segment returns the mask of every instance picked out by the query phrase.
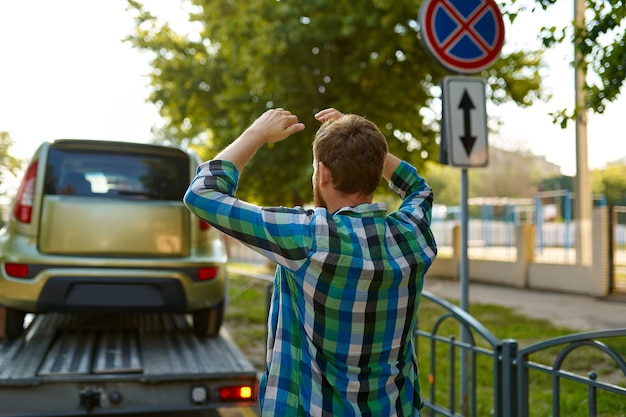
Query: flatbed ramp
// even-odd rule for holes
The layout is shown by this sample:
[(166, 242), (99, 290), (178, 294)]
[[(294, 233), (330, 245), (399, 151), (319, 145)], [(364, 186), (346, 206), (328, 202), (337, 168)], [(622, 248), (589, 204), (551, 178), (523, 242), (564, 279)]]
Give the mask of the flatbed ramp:
[(233, 406), (249, 406), (256, 402), (256, 370), (224, 329), (214, 338), (195, 336), (185, 315), (159, 314), (131, 315), (86, 315), (48, 314), (35, 317), (23, 338), (13, 340), (0, 340), (0, 416), (37, 416), (103, 414), (160, 411), (183, 411)]

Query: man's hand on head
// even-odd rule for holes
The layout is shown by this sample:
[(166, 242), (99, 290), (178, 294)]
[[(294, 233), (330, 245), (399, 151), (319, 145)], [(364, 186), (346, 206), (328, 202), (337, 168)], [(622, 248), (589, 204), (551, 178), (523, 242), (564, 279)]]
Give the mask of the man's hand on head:
[(318, 121), (322, 122), (333, 121), (338, 119), (344, 115), (343, 113), (333, 108), (328, 108), (319, 112), (314, 116)]
[(293, 134), (301, 131), (305, 128), (304, 124), (298, 121), (298, 117), (287, 110), (280, 108), (268, 110), (255, 120), (251, 126), (247, 129), (246, 133), (250, 133), (258, 138), (263, 143), (272, 143), (281, 141)]
[(267, 143), (272, 143), (281, 141), (293, 134), (302, 131), (305, 127), (303, 123), (298, 122), (298, 118), (290, 112), (281, 108), (268, 110), (264, 113), (234, 141), (217, 155), (213, 159), (232, 161), (240, 172), (241, 172), (245, 166), (260, 147)]

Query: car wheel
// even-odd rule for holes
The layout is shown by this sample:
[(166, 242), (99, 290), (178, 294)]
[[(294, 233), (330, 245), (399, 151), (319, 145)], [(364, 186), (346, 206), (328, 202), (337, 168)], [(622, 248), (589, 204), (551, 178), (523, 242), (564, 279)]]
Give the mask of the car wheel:
[(223, 302), (212, 308), (200, 310), (193, 312), (193, 329), (195, 334), (202, 336), (214, 337), (218, 334), (223, 321), (224, 311), (224, 304)]
[(7, 307), (5, 313), (5, 335), (7, 339), (14, 339), (19, 338), (23, 334), (24, 330), (24, 320), (26, 313), (22, 311)]

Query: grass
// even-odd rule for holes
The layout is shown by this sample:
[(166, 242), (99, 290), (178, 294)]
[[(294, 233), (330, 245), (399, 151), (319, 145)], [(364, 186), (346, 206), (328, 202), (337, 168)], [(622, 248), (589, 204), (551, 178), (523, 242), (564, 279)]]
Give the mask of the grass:
[[(266, 294), (271, 283), (258, 279), (231, 273), (229, 281), (229, 300), (224, 319), (225, 324), (234, 340), (259, 372), (263, 372), (265, 368), (266, 331), (268, 300)], [(268, 271), (248, 265), (238, 264), (236, 268), (245, 269), (251, 272), (261, 272), (268, 273)]]
[[(225, 318), (225, 323), (234, 339), (260, 373), (265, 370), (265, 347), (268, 286), (272, 283), (231, 272), (229, 290), (230, 298)], [(554, 326), (549, 321), (529, 318), (503, 306), (482, 304), (475, 304), (470, 306), (470, 314), (500, 340), (515, 339), (519, 350), (539, 342), (575, 333), (572, 329)], [(432, 348), (428, 339), (420, 337), (417, 348), (422, 392), (426, 399), (431, 397), (429, 378), (437, 377), (434, 386), (436, 403), (448, 408), (452, 389), (459, 391), (455, 385), (460, 379), (458, 361), (455, 365), (455, 381), (451, 386), (449, 378), (451, 363), (456, 356), (450, 354), (449, 344), (436, 342), (434, 369), (431, 363)], [(585, 376), (591, 371), (597, 372), (599, 380), (606, 381), (621, 387), (626, 387), (626, 378), (612, 359), (595, 347), (582, 346), (567, 354), (561, 369)], [(492, 357), (478, 353), (476, 378), (477, 396), (477, 415), (484, 416), (493, 415), (493, 396), (494, 386)], [(553, 391), (551, 375), (531, 370), (529, 377), (531, 413), (533, 417), (551, 416)], [(588, 386), (561, 378), (560, 406), (562, 415), (571, 417), (588, 415), (587, 394)], [(626, 401), (624, 396), (598, 391), (598, 417), (626, 416)], [(419, 313), (420, 329), (432, 332), (432, 326), (445, 312), (441, 307), (423, 298)], [(530, 360), (551, 368), (564, 345), (533, 354)], [(451, 320), (445, 320), (436, 334), (445, 338), (453, 335), (460, 341), (458, 322)], [(620, 337), (602, 341), (620, 355), (622, 359), (626, 359), (626, 338)], [(272, 273), (267, 268), (240, 264), (234, 266), (252, 273)], [(488, 344), (477, 335), (476, 344), (485, 350), (489, 349)]]
[[(475, 304), (470, 306), (470, 314), (500, 340), (514, 339), (520, 349), (545, 341), (578, 332), (571, 329), (552, 325), (549, 321), (529, 318), (505, 307), (487, 304)], [(457, 353), (450, 355), (450, 343), (436, 342), (433, 346), (428, 338), (419, 338), (418, 351), (418, 360), (424, 397), (449, 409), (451, 391), (456, 390), (455, 394), (458, 399), (460, 373)], [(560, 369), (584, 377), (591, 371), (597, 372), (600, 380), (626, 388), (626, 378), (615, 362), (597, 348), (583, 345), (566, 354)], [(492, 356), (478, 353), (477, 358), (476, 384), (477, 394), (477, 416), (493, 415), (493, 399), (494, 386), (499, 383), (492, 378), (494, 365)], [(529, 402), (532, 416), (552, 416), (553, 387), (551, 374), (532, 369), (529, 373)], [(588, 416), (588, 386), (561, 378), (560, 388), (560, 410), (563, 417)], [(598, 416), (612, 417), (626, 416), (625, 396), (598, 391)], [(433, 330), (433, 324), (447, 311), (427, 300), (423, 300), (420, 309), (420, 329), (428, 332)], [(554, 348), (543, 350), (532, 355), (529, 359), (550, 369), (554, 366), (556, 359), (566, 346), (562, 345)], [(445, 339), (453, 335), (457, 341), (461, 340), (458, 321), (447, 319), (437, 331), (437, 335)], [(612, 348), (621, 358), (626, 358), (626, 337), (620, 337), (601, 341)], [(485, 340), (473, 332), (476, 345), (486, 350), (491, 350)], [(450, 384), (451, 363), (455, 359), (454, 383)], [(434, 380), (434, 398), (432, 398), (429, 383)], [(434, 366), (430, 362), (433, 349), (436, 353)]]

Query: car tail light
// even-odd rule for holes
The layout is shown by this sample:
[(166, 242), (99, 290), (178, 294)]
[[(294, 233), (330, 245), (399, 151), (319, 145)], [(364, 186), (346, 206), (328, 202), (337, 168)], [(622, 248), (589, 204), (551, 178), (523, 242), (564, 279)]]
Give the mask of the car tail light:
[(29, 166), (19, 187), (13, 209), (13, 214), (18, 221), (29, 224), (31, 221), (33, 204), (34, 200), (34, 191), (38, 165), (37, 160)]
[(28, 278), (28, 269), (29, 269), (27, 264), (11, 263), (5, 263), (5, 270), (6, 274), (12, 277), (17, 278)]
[(227, 401), (248, 400), (252, 399), (253, 392), (253, 388), (250, 386), (229, 386), (227, 387), (221, 387), (219, 390), (219, 397), (221, 401)]
[(204, 231), (209, 230), (211, 226), (208, 223), (201, 219), (199, 219), (199, 230)]
[(197, 275), (198, 280), (203, 281), (208, 281), (213, 279), (217, 276), (219, 268), (215, 267), (205, 267), (203, 268), (199, 268), (198, 271), (198, 277)]

